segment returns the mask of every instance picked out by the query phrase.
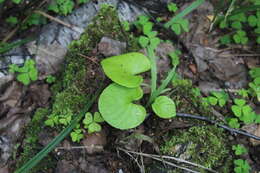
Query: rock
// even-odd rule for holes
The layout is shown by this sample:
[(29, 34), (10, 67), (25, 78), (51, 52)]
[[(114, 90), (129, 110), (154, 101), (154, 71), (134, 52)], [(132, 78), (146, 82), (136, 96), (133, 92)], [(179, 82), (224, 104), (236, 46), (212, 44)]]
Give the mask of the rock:
[(12, 154), (12, 150), (13, 144), (10, 138), (9, 138), (5, 136), (1, 136), (0, 134), (0, 155), (1, 153), (0, 158), (0, 171), (1, 169), (4, 170), (6, 169), (2, 168), (5, 164), (11, 155)]
[(212, 91), (219, 91), (220, 89), (219, 85), (216, 83), (212, 82), (200, 81), (199, 83), (199, 87), (202, 93), (206, 95), (210, 95), (208, 94)]
[(124, 42), (122, 42), (115, 40), (112, 39), (107, 37), (103, 37), (99, 43), (97, 47), (98, 50), (97, 51), (102, 54), (106, 57), (119, 55), (124, 53), (126, 49), (126, 43)]

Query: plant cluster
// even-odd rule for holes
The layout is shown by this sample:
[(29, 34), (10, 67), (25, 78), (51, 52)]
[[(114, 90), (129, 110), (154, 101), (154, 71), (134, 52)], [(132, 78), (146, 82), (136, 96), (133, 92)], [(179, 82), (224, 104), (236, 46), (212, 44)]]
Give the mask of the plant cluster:
[[(241, 159), (238, 159), (234, 160), (234, 166), (235, 164), (234, 171), (236, 173), (249, 173), (250, 169), (251, 169), (250, 166), (246, 160)], [(236, 145), (233, 145), (231, 149), (235, 151), (235, 155), (239, 156), (247, 153), (248, 152), (246, 148), (242, 145), (238, 145), (240, 144)]]
[[(255, 6), (260, 5), (260, 4), (259, 0), (254, 0), (246, 2), (237, 1), (237, 3), (234, 1), (231, 2), (228, 10), (225, 16), (219, 16), (219, 21), (220, 21), (219, 25), (220, 29), (222, 29), (228, 33), (222, 37), (221, 36), (220, 43), (223, 44), (229, 44), (233, 42), (237, 44), (242, 44), (244, 45), (248, 43), (249, 39), (254, 42), (258, 44), (260, 44), (260, 12), (259, 8), (253, 9), (252, 5), (253, 6)], [(245, 6), (248, 5), (249, 7), (241, 7), (241, 3), (244, 3)], [(250, 9), (251, 7), (253, 10), (247, 10), (250, 11), (251, 12), (247, 12), (246, 8)], [(232, 13), (233, 11), (237, 11), (233, 14)]]
[[(188, 32), (189, 30), (189, 24), (188, 20), (181, 17), (180, 17), (177, 19), (173, 22), (172, 21), (170, 28), (173, 29), (171, 30), (175, 32), (175, 34), (180, 35), (184, 30), (184, 32)], [(176, 4), (171, 2), (172, 3), (168, 3), (167, 7), (170, 12), (175, 13), (178, 9), (177, 5)]]
[(20, 67), (15, 64), (11, 64), (9, 67), (9, 71), (12, 73), (16, 73), (17, 74), (16, 77), (17, 80), (25, 85), (29, 85), (32, 81), (36, 81), (38, 77), (38, 73), (37, 69), (35, 65), (35, 61), (31, 59), (27, 59), (29, 60), (26, 60), (23, 67)]
[(146, 107), (151, 106), (156, 115), (162, 118), (171, 118), (177, 115), (174, 101), (167, 96), (159, 96), (166, 91), (165, 89), (174, 76), (176, 67), (179, 63), (178, 56), (180, 52), (172, 52), (169, 56), (172, 60), (173, 67), (166, 78), (163, 80), (161, 85), (157, 88), (157, 71), (156, 62), (157, 58), (154, 51), (161, 41), (157, 36), (157, 31), (153, 31), (153, 24), (147, 16), (139, 16), (138, 20), (134, 24), (138, 30), (143, 32), (144, 35), (140, 36), (138, 41), (141, 46), (146, 49), (149, 58), (140, 53), (134, 52), (107, 58), (101, 61), (101, 65), (106, 75), (114, 82), (104, 89), (100, 96), (98, 104), (100, 113), (106, 122), (112, 126), (119, 129), (128, 129), (133, 128), (141, 124), (145, 119), (147, 115), (145, 107), (141, 105), (132, 103), (135, 101), (139, 101), (143, 96), (143, 89), (140, 87), (143, 81), (143, 77), (138, 74), (151, 70), (151, 93)]

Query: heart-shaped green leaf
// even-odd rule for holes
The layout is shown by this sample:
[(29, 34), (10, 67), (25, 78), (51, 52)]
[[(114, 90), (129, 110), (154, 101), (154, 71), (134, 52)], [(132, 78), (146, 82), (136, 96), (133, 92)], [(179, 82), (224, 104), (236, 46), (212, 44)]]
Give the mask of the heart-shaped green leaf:
[(140, 53), (136, 52), (131, 53), (123, 54), (122, 55), (110, 57), (105, 59), (101, 62), (102, 67), (105, 73), (110, 79), (116, 83), (126, 87), (133, 88), (137, 87), (141, 84), (143, 80), (142, 76), (138, 75), (137, 76), (135, 75), (146, 71), (150, 69), (151, 63), (150, 65), (150, 60), (144, 55)]
[(88, 133), (98, 132), (102, 130), (102, 128), (98, 123), (94, 122), (92, 123), (88, 126)]
[(152, 108), (153, 110), (156, 114), (157, 115), (162, 118), (171, 118), (175, 116), (176, 116), (176, 111), (175, 102), (174, 104), (173, 100), (166, 96), (161, 96), (157, 97), (152, 105)]
[(133, 128), (141, 124), (144, 120), (146, 116), (146, 112), (145, 108), (140, 105), (138, 105), (131, 102), (141, 99), (143, 95), (142, 89), (140, 87), (134, 88), (127, 88), (119, 85), (115, 83), (111, 83), (107, 88), (106, 87), (100, 96), (98, 105), (99, 109), (100, 112), (105, 121), (112, 126), (119, 129), (128, 129)]

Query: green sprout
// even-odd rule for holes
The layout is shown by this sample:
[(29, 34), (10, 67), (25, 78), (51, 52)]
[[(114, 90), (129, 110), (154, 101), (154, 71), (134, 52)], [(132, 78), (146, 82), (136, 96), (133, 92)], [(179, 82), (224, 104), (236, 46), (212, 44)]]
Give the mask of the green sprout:
[(228, 125), (233, 128), (239, 128), (240, 126), (239, 120), (236, 118), (231, 118), (226, 121), (228, 121)]
[(235, 173), (249, 173), (250, 169), (251, 169), (247, 161), (246, 160), (238, 159), (234, 161), (235, 167), (234, 169)]
[(207, 100), (210, 105), (216, 106), (214, 105), (220, 105), (218, 106), (223, 107), (226, 103), (227, 102), (229, 97), (228, 97), (227, 93), (223, 92), (225, 91), (217, 92), (213, 91), (212, 93), (211, 91), (211, 95), (213, 96), (209, 96), (208, 95)]
[(256, 114), (255, 113), (249, 105), (247, 105), (245, 100), (243, 99), (236, 99), (234, 100), (235, 104), (235, 105), (232, 106), (231, 109), (236, 117), (237, 117), (242, 121), (245, 123), (252, 123), (254, 122), (256, 118)]
[(52, 75), (48, 75), (46, 78), (46, 82), (50, 84), (55, 82), (56, 80), (57, 79), (53, 76)]
[(237, 144), (239, 145), (234, 145), (232, 146), (232, 150), (236, 151), (235, 152), (235, 155), (239, 155), (246, 154), (248, 152), (246, 148), (242, 145)]
[(240, 44), (247, 44), (248, 40), (248, 37), (246, 36), (246, 32), (242, 30), (238, 30), (233, 36), (233, 38), (235, 42), (235, 43)]
[(177, 4), (171, 2), (167, 4), (167, 7), (169, 11), (175, 13), (178, 9)]
[(81, 138), (82, 140), (84, 136), (83, 133), (83, 131), (81, 129), (77, 128), (73, 130), (73, 133), (72, 131), (70, 135), (73, 142), (80, 142)]
[(38, 77), (38, 73), (37, 69), (35, 65), (35, 61), (31, 59), (27, 59), (29, 60), (26, 60), (23, 67), (19, 67), (15, 64), (10, 65), (9, 67), (9, 71), (12, 73), (18, 73), (16, 77), (17, 80), (25, 85), (29, 85), (32, 81), (36, 81)]
[(104, 120), (99, 112), (95, 112), (93, 117), (90, 112), (87, 112), (85, 115), (84, 121), (83, 119), (84, 128), (88, 129), (88, 133), (92, 133), (101, 131), (102, 128), (100, 124), (98, 124), (104, 122)]

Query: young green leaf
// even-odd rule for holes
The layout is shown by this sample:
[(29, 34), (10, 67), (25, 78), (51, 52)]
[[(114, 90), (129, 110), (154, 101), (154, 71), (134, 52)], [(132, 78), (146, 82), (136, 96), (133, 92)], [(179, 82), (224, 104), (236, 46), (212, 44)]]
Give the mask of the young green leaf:
[(88, 133), (92, 133), (101, 131), (102, 129), (102, 127), (97, 123), (94, 122), (92, 123), (88, 126)]
[(16, 25), (18, 22), (18, 21), (17, 17), (11, 16), (9, 17), (5, 20), (5, 21), (10, 24), (12, 25)]
[(17, 75), (17, 80), (25, 85), (29, 85), (30, 83), (30, 75), (29, 77), (28, 73), (22, 73)]
[(241, 145), (237, 144), (239, 145), (234, 145), (232, 146), (232, 150), (234, 150), (236, 155), (240, 155), (244, 154), (248, 152), (246, 148), (242, 145)]
[(95, 112), (94, 115), (94, 122), (99, 123), (104, 122), (104, 120), (100, 113), (99, 112)]
[(98, 104), (99, 110), (102, 116), (107, 123), (116, 128), (121, 129), (130, 129), (135, 127), (141, 124), (144, 120), (146, 116), (146, 112), (145, 108), (140, 105), (138, 105), (131, 102), (141, 99), (143, 95), (142, 89), (140, 87), (134, 88), (127, 88), (119, 85), (115, 83), (111, 83), (107, 88), (106, 87), (100, 96)]
[(147, 35), (151, 32), (152, 32), (153, 23), (152, 22), (148, 22), (144, 24), (143, 27), (143, 32), (146, 36)]
[(256, 26), (258, 21), (257, 20), (256, 16), (252, 15), (251, 14), (248, 18), (248, 22), (249, 26), (254, 27)]
[(157, 97), (152, 105), (152, 107), (153, 111), (157, 114), (156, 115), (162, 118), (171, 118), (176, 116), (176, 111), (175, 102), (174, 104), (173, 100), (166, 96), (160, 96), (158, 97)]
[(160, 44), (160, 39), (157, 37), (153, 37), (155, 38), (151, 38), (150, 41), (150, 46), (153, 50), (157, 48), (156, 47)]
[(179, 23), (175, 23), (177, 24), (173, 24), (171, 27), (171, 29), (176, 33), (174, 34), (180, 35), (181, 33), (181, 27)]
[(242, 26), (241, 22), (237, 21), (231, 23), (231, 27), (235, 29), (241, 29), (242, 27)]
[(178, 8), (176, 4), (171, 2), (167, 4), (167, 7), (169, 11), (174, 13), (175, 12), (179, 9)]
[(247, 161), (245, 160), (239, 159), (234, 161), (235, 167), (234, 169), (235, 173), (249, 173), (250, 168), (251, 169)]
[(138, 40), (138, 41), (142, 48), (148, 47), (147, 46), (149, 43), (149, 38), (148, 38), (145, 36), (140, 36)]
[(22, 0), (12, 0), (13, 3), (17, 4), (21, 3)]
[(87, 128), (88, 128), (89, 125), (93, 122), (93, 118), (91, 113), (89, 112), (88, 111), (85, 115), (85, 117), (83, 121), (84, 127)]
[(233, 128), (239, 128), (240, 126), (240, 125), (237, 118), (230, 118), (228, 121), (228, 125)]
[(133, 88), (137, 87), (142, 83), (143, 79), (140, 75), (137, 76), (135, 75), (146, 71), (149, 70), (151, 65), (149, 59), (144, 55), (140, 53), (134, 52), (132, 53), (122, 54), (122, 55), (110, 57), (105, 59), (101, 62), (102, 67), (106, 75), (113, 81), (121, 85), (126, 87)]

